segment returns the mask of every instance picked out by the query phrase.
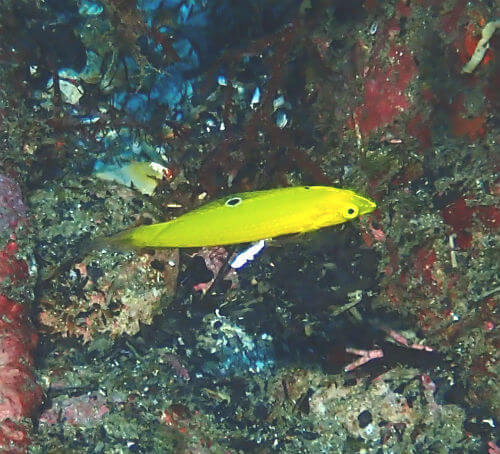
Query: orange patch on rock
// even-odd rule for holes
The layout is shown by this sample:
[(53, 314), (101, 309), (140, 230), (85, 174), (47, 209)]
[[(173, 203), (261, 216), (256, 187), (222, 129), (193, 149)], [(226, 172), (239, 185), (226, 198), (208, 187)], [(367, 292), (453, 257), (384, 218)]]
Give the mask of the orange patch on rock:
[(451, 108), (452, 110), (451, 127), (453, 134), (458, 137), (462, 137), (466, 136), (470, 141), (474, 141), (479, 138), (484, 137), (486, 133), (486, 114), (482, 114), (474, 117), (470, 117), (464, 116), (464, 108), (462, 99), (459, 98), (453, 102)]
[(484, 115), (479, 116), (471, 118), (464, 118), (461, 114), (457, 114), (452, 117), (452, 128), (453, 132), (457, 137), (461, 137), (466, 136), (472, 141), (484, 136), (486, 132), (486, 125), (485, 127), (486, 116)]

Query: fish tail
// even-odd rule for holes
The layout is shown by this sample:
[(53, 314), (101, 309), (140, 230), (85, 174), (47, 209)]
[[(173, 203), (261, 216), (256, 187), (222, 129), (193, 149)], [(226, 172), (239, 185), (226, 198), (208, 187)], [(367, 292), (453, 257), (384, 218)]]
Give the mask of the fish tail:
[(130, 229), (118, 233), (110, 237), (105, 237), (100, 239), (101, 243), (103, 247), (110, 246), (116, 249), (121, 250), (126, 250), (133, 249), (139, 247), (137, 243), (134, 239), (133, 233), (136, 229)]

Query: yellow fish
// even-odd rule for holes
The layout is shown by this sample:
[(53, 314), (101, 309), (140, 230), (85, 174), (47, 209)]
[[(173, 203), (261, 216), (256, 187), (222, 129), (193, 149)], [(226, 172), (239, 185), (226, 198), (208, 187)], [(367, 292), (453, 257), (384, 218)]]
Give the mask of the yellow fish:
[(120, 246), (141, 248), (146, 247), (158, 248), (171, 247), (197, 247), (235, 244), (273, 238), (283, 235), (308, 232), (332, 225), (340, 224), (371, 212), (376, 208), (376, 204), (352, 191), (324, 186), (303, 186), (238, 193), (210, 202), (171, 221), (134, 228), (120, 233), (110, 238), (111, 243)]

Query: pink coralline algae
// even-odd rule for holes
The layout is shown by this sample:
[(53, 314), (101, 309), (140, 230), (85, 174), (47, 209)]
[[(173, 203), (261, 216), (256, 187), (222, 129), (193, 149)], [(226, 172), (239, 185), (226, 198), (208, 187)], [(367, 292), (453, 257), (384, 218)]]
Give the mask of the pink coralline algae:
[(6, 248), (0, 250), (0, 283), (8, 279), (11, 283), (15, 283), (27, 277), (28, 273), (28, 267), (25, 261), (15, 257), (18, 249), (16, 241), (11, 241), (4, 247)]
[(65, 421), (74, 426), (91, 426), (95, 424), (99, 424), (104, 416), (109, 412), (109, 408), (104, 397), (96, 394), (84, 395), (68, 398), (61, 402), (57, 402), (49, 409), (42, 413), (40, 417), (40, 422), (46, 424), (56, 424), (60, 421)]
[[(207, 269), (213, 272), (214, 278), (208, 282), (199, 283), (194, 286), (194, 290), (197, 291), (205, 292), (209, 290), (215, 279), (226, 262), (228, 258), (228, 253), (226, 249), (222, 247), (203, 247), (196, 255), (200, 256), (204, 259)], [(233, 288), (238, 286), (238, 277), (236, 272), (231, 268), (223, 279), (231, 281), (231, 287)]]
[(178, 377), (188, 381), (190, 377), (188, 370), (183, 366), (180, 359), (176, 355), (172, 354), (166, 354), (162, 356), (162, 360), (166, 363), (170, 365)]
[(456, 236), (456, 245), (464, 250), (471, 246), (472, 238), (472, 228), (475, 222), (480, 222), (486, 227), (492, 230), (497, 230), (500, 226), (500, 210), (494, 206), (467, 206), (467, 197), (462, 196), (447, 206), (442, 210), (442, 215), (445, 223), (450, 226), (453, 232)]
[[(33, 416), (42, 399), (42, 393), (33, 376), (33, 368), (34, 364), (33, 353), (38, 341), (29, 319), (25, 305), (11, 299), (0, 293), (0, 452), (21, 453), (25, 452), (29, 443), (27, 419)], [(0, 174), (0, 232), (10, 234), (7, 245), (0, 245), (0, 284), (13, 286), (27, 277), (28, 269), (26, 262), (16, 257), (18, 246), (13, 230), (25, 219), (26, 212), (19, 186), (12, 179)]]
[(28, 442), (26, 429), (21, 423), (22, 418), (30, 418), (41, 402), (42, 395), (40, 387), (36, 384), (32, 373), (33, 365), (33, 352), (37, 343), (37, 336), (31, 329), (27, 319), (24, 306), (0, 295), (0, 452), (23, 452), (24, 447)]
[(0, 174), (0, 231), (9, 230), (14, 229), (26, 216), (26, 210), (22, 198), (21, 191), (17, 182), (4, 175)]
[(410, 107), (411, 103), (405, 92), (409, 84), (418, 72), (411, 52), (402, 46), (395, 46), (390, 49), (388, 56), (391, 64), (386, 70), (376, 65), (370, 68), (365, 76), (364, 93), (364, 102), (355, 109), (355, 119), (359, 126), (360, 133), (364, 136), (377, 129), (392, 124), (395, 118)]

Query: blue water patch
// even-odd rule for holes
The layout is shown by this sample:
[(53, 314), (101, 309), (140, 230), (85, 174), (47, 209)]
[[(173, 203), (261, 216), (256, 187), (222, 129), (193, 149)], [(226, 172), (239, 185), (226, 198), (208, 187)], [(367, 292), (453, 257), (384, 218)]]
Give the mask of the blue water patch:
[(149, 104), (149, 100), (147, 95), (138, 93), (127, 93), (119, 92), (114, 95), (113, 104), (116, 108), (123, 110), (130, 115), (134, 116), (138, 121), (145, 122), (150, 121), (152, 113)]
[(151, 99), (162, 105), (167, 105), (172, 109), (177, 105), (188, 92), (188, 84), (184, 79), (180, 72), (175, 70), (168, 74), (160, 74), (157, 78), (151, 89), (150, 95)]
[(236, 374), (246, 372), (259, 373), (268, 368), (274, 366), (274, 357), (273, 352), (268, 343), (263, 341), (259, 338), (254, 338), (251, 343), (243, 342), (236, 337), (231, 339), (225, 339), (226, 343), (218, 354), (220, 359), (219, 370), (221, 375)]
[(205, 320), (208, 324), (207, 332), (199, 337), (199, 346), (210, 355), (201, 355), (209, 358), (201, 367), (204, 373), (220, 376), (236, 375), (247, 373), (260, 373), (275, 366), (275, 356), (272, 336), (266, 333), (259, 334), (249, 333), (240, 326), (233, 323), (229, 318), (211, 314)]
[(174, 48), (178, 56), (178, 57), (189, 67), (185, 69), (193, 69), (199, 66), (199, 61), (198, 56), (191, 43), (187, 38), (181, 38), (173, 43), (172, 47)]
[(97, 2), (87, 0), (83, 0), (80, 2), (79, 9), (79, 14), (82, 15), (92, 16), (99, 15), (102, 13), (103, 9), (102, 5)]
[[(180, 0), (175, 2), (169, 1), (171, 2), (160, 0), (138, 0), (137, 3), (137, 8), (146, 12), (151, 12), (156, 10), (167, 3), (178, 3), (178, 4), (183, 0)], [(175, 5), (171, 7), (175, 7), (178, 5)]]

